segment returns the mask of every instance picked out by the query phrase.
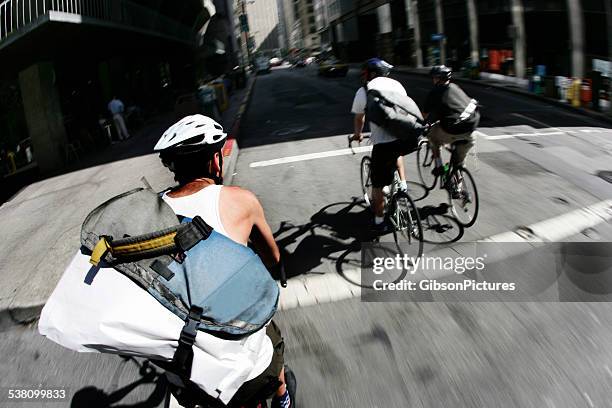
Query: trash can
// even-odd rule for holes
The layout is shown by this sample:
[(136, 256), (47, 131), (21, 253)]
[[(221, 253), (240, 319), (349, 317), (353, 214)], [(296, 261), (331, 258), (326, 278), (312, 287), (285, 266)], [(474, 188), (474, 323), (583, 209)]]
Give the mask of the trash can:
[(600, 71), (594, 71), (591, 73), (592, 89), (592, 106), (595, 111), (600, 111), (600, 93), (602, 89), (602, 77)]
[(571, 88), (571, 100), (572, 106), (576, 107), (580, 107), (581, 99), (581, 80), (577, 78), (572, 79)]
[(543, 90), (544, 96), (551, 98), (558, 99), (558, 93), (557, 88), (555, 84), (555, 78), (552, 76), (546, 76), (544, 77), (543, 86)]
[(533, 75), (530, 82), (530, 90), (534, 93), (538, 95), (543, 95), (542, 77), (538, 75)]
[(593, 94), (592, 89), (592, 81), (589, 79), (583, 79), (581, 83), (580, 100), (583, 107), (587, 107), (591, 104)]

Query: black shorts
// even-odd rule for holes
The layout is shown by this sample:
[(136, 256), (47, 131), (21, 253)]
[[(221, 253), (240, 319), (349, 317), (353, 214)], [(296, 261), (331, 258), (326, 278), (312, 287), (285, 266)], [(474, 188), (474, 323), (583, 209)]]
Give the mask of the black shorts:
[(241, 386), (228, 405), (228, 407), (240, 407), (244, 402), (253, 400), (254, 398), (259, 399), (265, 399), (274, 394), (281, 384), (278, 377), (284, 365), (284, 342), (280, 330), (273, 319), (268, 326), (266, 332), (272, 343), (274, 349), (272, 360), (267, 369), (258, 376), (246, 382)]
[(409, 154), (417, 149), (417, 137), (403, 140), (396, 140), (392, 142), (375, 144), (372, 151), (372, 165), (371, 172), (372, 186), (376, 188), (381, 188), (391, 184), (393, 180), (394, 172), (397, 168), (396, 163), (398, 157)]
[[(219, 400), (207, 394), (193, 382), (189, 381), (185, 384), (186, 388), (181, 388), (179, 393), (179, 389), (171, 384), (169, 384), (173, 394), (181, 405), (186, 407), (203, 406), (214, 408), (235, 408), (242, 407), (246, 402), (250, 402), (254, 400), (264, 400), (270, 397), (274, 394), (281, 384), (279, 379), (279, 375), (284, 365), (284, 342), (280, 330), (273, 320), (266, 329), (266, 333), (273, 345), (273, 353), (272, 360), (268, 367), (258, 376), (244, 383), (238, 390), (231, 400), (227, 405), (222, 404)], [(164, 368), (164, 364), (160, 364), (160, 367)]]

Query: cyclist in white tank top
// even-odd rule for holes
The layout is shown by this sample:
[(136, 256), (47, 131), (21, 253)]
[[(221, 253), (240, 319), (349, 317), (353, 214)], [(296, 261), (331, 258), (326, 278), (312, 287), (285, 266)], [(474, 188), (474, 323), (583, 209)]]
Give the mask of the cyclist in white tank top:
[[(218, 232), (243, 245), (251, 244), (269, 270), (278, 265), (280, 260), (280, 252), (276, 244), (271, 230), (264, 216), (263, 208), (254, 194), (242, 188), (222, 186), (222, 149), (226, 136), (221, 126), (213, 120), (202, 115), (192, 115), (184, 118), (168, 129), (160, 139), (153, 150), (160, 152), (161, 162), (174, 173), (178, 186), (164, 193), (162, 197), (171, 207), (177, 215), (192, 218), (198, 215)], [(244, 383), (232, 400), (240, 401), (270, 384), (270, 378), (278, 378), (281, 383), (273, 398), (272, 408), (294, 408), (293, 397), (285, 384), (284, 359), (283, 353), (284, 344), (277, 326), (272, 321), (266, 332), (274, 347), (273, 358), (267, 369), (254, 378)]]
[[(198, 215), (208, 224), (221, 234), (231, 238), (225, 229), (221, 220), (219, 210), (219, 202), (221, 190), (224, 187), (220, 185), (210, 185), (190, 195), (181, 197), (170, 197), (165, 191), (162, 197), (167, 204), (173, 209), (175, 213), (185, 217), (192, 218)], [(246, 242), (240, 242), (241, 244), (246, 245)]]

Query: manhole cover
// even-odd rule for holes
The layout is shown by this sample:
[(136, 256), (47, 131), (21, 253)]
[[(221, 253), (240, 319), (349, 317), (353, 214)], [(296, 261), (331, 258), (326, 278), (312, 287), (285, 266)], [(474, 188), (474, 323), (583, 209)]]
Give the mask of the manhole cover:
[(606, 181), (610, 183), (612, 183), (612, 171), (599, 171), (597, 174), (599, 177)]

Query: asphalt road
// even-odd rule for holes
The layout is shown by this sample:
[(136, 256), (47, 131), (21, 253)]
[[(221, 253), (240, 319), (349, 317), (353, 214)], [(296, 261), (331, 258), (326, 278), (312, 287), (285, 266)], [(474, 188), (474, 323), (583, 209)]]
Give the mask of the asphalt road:
[[(279, 322), (287, 337), (287, 358), (300, 380), (300, 405), (308, 407), (598, 407), (609, 406), (609, 390), (612, 383), (612, 348), (606, 346), (611, 333), (609, 303), (527, 303), (477, 302), (441, 303), (430, 297), (429, 302), (365, 303), (356, 298), (280, 312)], [(270, 160), (346, 149), (346, 135), (352, 132), (351, 102), (359, 83), (357, 70), (351, 70), (346, 78), (321, 78), (310, 68), (302, 70), (281, 70), (258, 78), (242, 131), (241, 151), (233, 183), (253, 190), (262, 202), (269, 222), (287, 256), (290, 272), (312, 292), (332, 290), (307, 283), (323, 274), (339, 274), (358, 265), (359, 257), (355, 244), (366, 240), (370, 215), (360, 202), (359, 164), (363, 153), (277, 163)], [(426, 232), (432, 243), (426, 244), (425, 253), (450, 245), (449, 241), (471, 242), (559, 216), (561, 230), (565, 229), (563, 214), (612, 197), (612, 186), (595, 175), (599, 170), (610, 170), (612, 149), (610, 126), (531, 99), (476, 85), (463, 87), (484, 106), (477, 146), (468, 161), (480, 189), (481, 211), (477, 225), (463, 231), (448, 218), (449, 229), (442, 233), (433, 229)], [(430, 87), (429, 78), (398, 73), (396, 77), (418, 104), (422, 104)], [(611, 241), (612, 225), (604, 222), (578, 235), (567, 230), (563, 240), (577, 242)], [(419, 184), (411, 183), (411, 192), (420, 208), (437, 205), (445, 198), (438, 192), (425, 196)], [(560, 283), (544, 280), (541, 285), (555, 292), (554, 300), (578, 299), (564, 293)], [(413, 156), (405, 158), (409, 181), (418, 181)], [(516, 265), (523, 261), (522, 256), (510, 259)], [(512, 253), (513, 244), (503, 244)]]
[[(286, 339), (286, 358), (298, 377), (300, 407), (610, 407), (609, 389), (612, 385), (612, 318), (610, 302), (466, 302), (442, 303), (433, 296), (424, 302), (364, 303), (356, 297), (307, 307), (295, 307), (279, 312), (277, 319)], [(359, 265), (358, 243), (368, 240), (367, 227), (371, 217), (360, 200), (359, 165), (363, 152), (273, 164), (272, 160), (311, 153), (315, 155), (346, 148), (346, 134), (352, 133), (351, 101), (359, 84), (356, 70), (351, 70), (346, 78), (320, 78), (312, 68), (277, 71), (258, 77), (241, 132), (241, 150), (232, 183), (251, 189), (261, 200), (269, 222), (287, 256), (288, 270), (294, 282), (339, 275)], [(563, 214), (612, 198), (612, 185), (595, 175), (601, 170), (612, 170), (612, 133), (609, 126), (527, 98), (477, 85), (464, 88), (485, 107), (476, 149), (467, 161), (476, 176), (481, 198), (481, 213), (475, 226), (463, 231), (447, 216), (444, 231), (428, 229), (426, 251), (472, 242), (551, 219), (563, 240), (574, 242), (612, 241), (612, 225), (604, 221), (576, 233)], [(0, 335), (0, 388), (64, 387), (69, 397), (58, 404), (0, 401), (2, 407), (70, 406), (75, 407), (161, 407), (159, 382), (155, 375), (139, 368), (137, 361), (126, 361), (110, 355), (72, 353), (38, 336), (35, 326), (2, 328)], [(438, 191), (427, 196), (418, 184), (413, 157), (405, 158), (411, 192), (421, 208), (435, 206), (444, 198)], [(430, 86), (427, 78), (400, 74), (398, 78), (418, 103), (422, 103)], [(563, 300), (575, 300), (574, 293), (563, 293), (556, 275), (538, 288)], [(612, 290), (602, 286), (597, 294), (583, 285), (582, 299), (603, 300)], [(311, 294), (332, 289), (310, 286)], [(511, 260), (520, 264), (522, 256)]]

